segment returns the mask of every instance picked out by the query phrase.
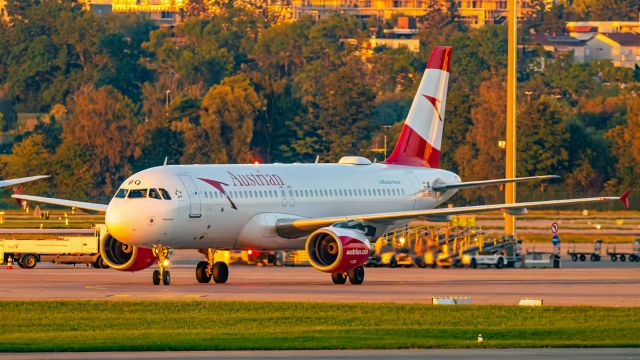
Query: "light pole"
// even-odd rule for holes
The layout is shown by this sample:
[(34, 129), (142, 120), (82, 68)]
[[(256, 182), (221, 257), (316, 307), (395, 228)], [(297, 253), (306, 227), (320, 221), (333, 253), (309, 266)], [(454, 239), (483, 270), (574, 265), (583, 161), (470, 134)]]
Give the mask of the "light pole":
[(166, 90), (165, 95), (165, 111), (167, 115), (169, 111), (170, 95), (171, 90)]
[(528, 103), (532, 102), (531, 101), (531, 95), (534, 93), (531, 91), (527, 91), (523, 92), (528, 96)]
[[(507, 113), (506, 136), (506, 178), (515, 178), (516, 172), (516, 96), (517, 36), (517, 0), (508, 0), (508, 61), (507, 84)], [(507, 183), (505, 187), (505, 204), (515, 203), (516, 199), (516, 187), (515, 183)], [(511, 235), (515, 235), (515, 217), (505, 213), (505, 234)]]
[(384, 154), (385, 160), (387, 157), (387, 148), (388, 150), (387, 144), (388, 132), (391, 127), (390, 125), (383, 125), (382, 127), (384, 131)]

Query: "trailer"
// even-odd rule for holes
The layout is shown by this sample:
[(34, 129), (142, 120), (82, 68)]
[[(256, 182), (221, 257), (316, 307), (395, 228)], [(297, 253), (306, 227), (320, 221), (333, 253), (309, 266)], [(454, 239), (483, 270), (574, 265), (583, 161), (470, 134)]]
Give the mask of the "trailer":
[(573, 262), (581, 261), (585, 262), (588, 256), (591, 262), (597, 262), (601, 260), (601, 250), (603, 241), (599, 239), (594, 241), (594, 248), (592, 252), (582, 252), (576, 251), (576, 244), (574, 243), (569, 245), (567, 252)]
[(526, 268), (561, 268), (561, 259), (559, 253), (549, 252), (539, 252), (533, 251), (531, 252), (527, 252), (524, 257), (524, 262), (523, 266)]
[(607, 255), (610, 256), (612, 262), (617, 262), (615, 261), (619, 260), (624, 263), (628, 258), (630, 262), (640, 262), (640, 238), (637, 238), (633, 243), (633, 248), (631, 253), (625, 252), (617, 252), (615, 243), (613, 246), (613, 251), (609, 251), (609, 246), (607, 246)]
[(79, 263), (90, 264), (96, 268), (107, 268), (99, 252), (99, 236), (82, 236), (72, 237), (73, 236), (44, 239), (0, 239), (0, 263), (7, 263), (9, 256), (13, 259), (20, 268), (31, 269), (35, 268), (38, 262), (45, 262), (49, 261), (58, 264), (75, 264)]

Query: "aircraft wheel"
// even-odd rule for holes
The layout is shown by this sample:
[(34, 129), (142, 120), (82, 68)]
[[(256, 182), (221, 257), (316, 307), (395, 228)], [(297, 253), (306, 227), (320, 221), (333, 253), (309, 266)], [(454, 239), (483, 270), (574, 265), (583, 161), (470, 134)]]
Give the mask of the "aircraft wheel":
[(332, 273), (331, 276), (333, 283), (339, 285), (345, 284), (347, 280), (347, 275), (346, 277), (344, 273)]
[(617, 256), (615, 255), (611, 255), (611, 260), (612, 262), (616, 262), (617, 260)]
[(581, 254), (580, 257), (580, 261), (584, 262), (585, 260), (586, 262), (586, 256), (585, 254)]
[(574, 254), (571, 255), (571, 260), (574, 262), (578, 261), (578, 255)]
[(197, 264), (195, 272), (198, 283), (209, 283), (211, 280), (211, 274), (208, 274), (207, 271), (208, 264), (206, 261), (202, 261)]
[(162, 279), (163, 285), (170, 285), (171, 281), (171, 276), (169, 271), (167, 270), (165, 270), (162, 275)]
[(213, 278), (215, 283), (226, 283), (228, 279), (229, 273), (228, 265), (224, 262), (217, 262), (214, 264), (213, 273)]
[(153, 275), (153, 284), (155, 285), (159, 285), (161, 280), (160, 271), (158, 270), (154, 270)]
[(621, 262), (625, 262), (626, 261), (626, 257), (623, 253), (621, 256), (620, 254), (620, 260)]
[(350, 283), (355, 285), (359, 285), (363, 283), (364, 279), (365, 272), (363, 266), (359, 266), (354, 269), (353, 269), (348, 272), (348, 276)]

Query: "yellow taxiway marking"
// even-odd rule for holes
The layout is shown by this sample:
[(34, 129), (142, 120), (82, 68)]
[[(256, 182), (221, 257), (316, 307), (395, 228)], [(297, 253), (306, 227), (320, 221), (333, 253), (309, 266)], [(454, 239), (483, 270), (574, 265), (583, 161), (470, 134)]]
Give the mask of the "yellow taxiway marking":
[(108, 289), (106, 287), (98, 286), (88, 285), (90, 286), (85, 286), (86, 289), (93, 289), (104, 290)]
[(110, 295), (106, 296), (108, 297), (129, 297), (132, 295), (126, 294), (112, 294)]

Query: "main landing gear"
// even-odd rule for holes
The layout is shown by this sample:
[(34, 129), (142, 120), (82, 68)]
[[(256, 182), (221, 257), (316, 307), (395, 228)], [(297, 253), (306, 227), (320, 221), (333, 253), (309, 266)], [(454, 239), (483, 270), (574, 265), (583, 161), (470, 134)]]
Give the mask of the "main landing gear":
[(355, 285), (359, 285), (363, 283), (364, 279), (365, 272), (363, 266), (359, 266), (346, 273), (331, 273), (333, 283), (339, 285), (345, 284), (348, 278), (351, 284)]
[(200, 283), (209, 283), (212, 277), (215, 283), (226, 283), (229, 275), (228, 265), (224, 262), (221, 261), (215, 262), (214, 257), (216, 249), (211, 248), (206, 249), (201, 249), (198, 251), (205, 255), (205, 261), (202, 261), (197, 264), (195, 273), (197, 281)]
[(152, 249), (153, 254), (158, 260), (158, 264), (159, 270), (154, 270), (153, 275), (153, 285), (159, 285), (161, 281), (165, 285), (170, 285), (171, 280), (171, 276), (168, 268), (170, 264), (169, 256), (170, 254), (170, 250), (168, 247), (160, 245), (155, 245)]

